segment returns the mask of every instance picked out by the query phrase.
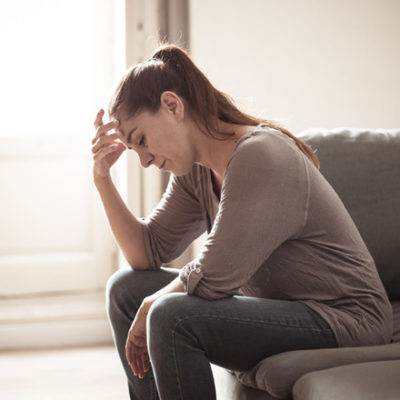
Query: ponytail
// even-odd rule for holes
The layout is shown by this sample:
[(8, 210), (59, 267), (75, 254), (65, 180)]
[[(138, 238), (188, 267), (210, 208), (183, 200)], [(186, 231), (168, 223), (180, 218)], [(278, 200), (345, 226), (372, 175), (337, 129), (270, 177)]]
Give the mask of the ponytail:
[(239, 110), (230, 96), (216, 89), (202, 72), (198, 68), (184, 50), (174, 45), (162, 45), (155, 51), (150, 59), (129, 69), (117, 87), (109, 105), (109, 114), (115, 116), (121, 112), (130, 117), (145, 111), (156, 113), (160, 107), (160, 98), (162, 93), (166, 91), (172, 91), (181, 97), (196, 124), (204, 134), (219, 140), (225, 140), (235, 133), (223, 133), (218, 130), (218, 121), (243, 125), (258, 125), (262, 123), (287, 135), (293, 139), (299, 148), (311, 161), (319, 169), (319, 160), (307, 143), (295, 136), (275, 121), (260, 119)]

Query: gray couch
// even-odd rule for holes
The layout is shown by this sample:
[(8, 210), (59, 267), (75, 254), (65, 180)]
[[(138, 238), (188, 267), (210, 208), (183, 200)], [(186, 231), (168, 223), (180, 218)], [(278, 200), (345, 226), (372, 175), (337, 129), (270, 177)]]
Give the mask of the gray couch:
[(385, 345), (328, 349), (292, 351), (275, 355), (263, 360), (251, 370), (244, 373), (233, 373), (213, 365), (218, 400), (267, 400), (282, 399), (305, 400), (400, 400), (400, 130), (375, 130), (339, 128), (334, 130), (316, 129), (309, 129), (298, 135), (312, 146), (320, 160), (322, 173), (336, 190), (356, 224), (376, 263), (379, 273), (392, 304), (394, 320), (394, 328), (392, 343)]

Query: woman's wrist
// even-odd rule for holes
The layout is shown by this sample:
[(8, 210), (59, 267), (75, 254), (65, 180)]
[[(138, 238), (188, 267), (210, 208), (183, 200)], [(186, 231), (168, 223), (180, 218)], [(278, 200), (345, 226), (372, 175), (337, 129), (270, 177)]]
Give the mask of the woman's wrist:
[(152, 296), (145, 297), (142, 302), (141, 307), (140, 307), (145, 314), (147, 315), (151, 306), (160, 296), (150, 295)]
[(98, 175), (94, 174), (93, 180), (96, 187), (100, 187), (105, 184), (109, 183), (110, 179), (111, 181), (111, 176), (110, 174), (102, 175)]
[(179, 276), (174, 279), (174, 280), (164, 287), (158, 291), (144, 298), (141, 307), (143, 307), (143, 311), (147, 313), (149, 310), (152, 304), (159, 298), (165, 295), (172, 293), (181, 293), (185, 291), (183, 283), (181, 281)]

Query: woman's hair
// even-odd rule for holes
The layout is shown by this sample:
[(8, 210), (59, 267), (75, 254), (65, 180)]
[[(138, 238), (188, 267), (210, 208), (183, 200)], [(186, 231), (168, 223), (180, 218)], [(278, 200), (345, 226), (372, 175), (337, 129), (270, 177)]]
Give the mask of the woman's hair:
[[(272, 128), (280, 131), (292, 138), (300, 149), (311, 161), (319, 169), (319, 162), (317, 157), (309, 146), (304, 142), (279, 125), (276, 121), (260, 119), (239, 110), (230, 96), (216, 89), (202, 72), (198, 69), (189, 56), (183, 49), (174, 45), (164, 44), (155, 50), (151, 58), (130, 68), (119, 83), (109, 105), (109, 116), (115, 116), (121, 113), (130, 118), (144, 111), (155, 113), (159, 110), (161, 94), (166, 91), (172, 91), (181, 97), (187, 109), (195, 122), (204, 134), (217, 139), (223, 140), (234, 134), (218, 132), (218, 120), (233, 124), (248, 125), (257, 125), (263, 123)], [(221, 134), (220, 138), (214, 134)]]

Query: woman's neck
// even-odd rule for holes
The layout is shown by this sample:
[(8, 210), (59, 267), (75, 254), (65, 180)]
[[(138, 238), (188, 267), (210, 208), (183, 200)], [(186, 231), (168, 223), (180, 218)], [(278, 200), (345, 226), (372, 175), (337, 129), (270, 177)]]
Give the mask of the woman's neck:
[(224, 140), (219, 140), (205, 135), (201, 132), (196, 137), (197, 139), (195, 144), (197, 152), (196, 162), (209, 168), (213, 171), (217, 184), (222, 184), (225, 174), (227, 165), (232, 156), (235, 147), (238, 140), (254, 128), (254, 126), (231, 124), (220, 121), (218, 128), (220, 132), (227, 133), (233, 133), (233, 136), (225, 136), (228, 138)]

